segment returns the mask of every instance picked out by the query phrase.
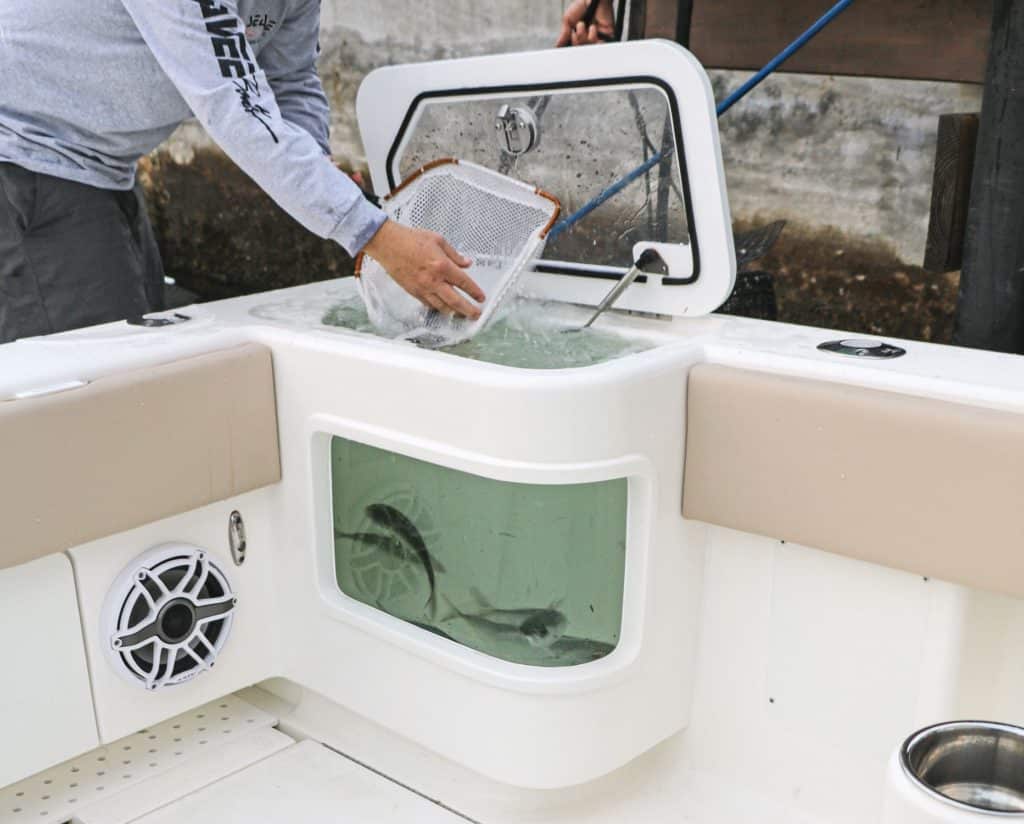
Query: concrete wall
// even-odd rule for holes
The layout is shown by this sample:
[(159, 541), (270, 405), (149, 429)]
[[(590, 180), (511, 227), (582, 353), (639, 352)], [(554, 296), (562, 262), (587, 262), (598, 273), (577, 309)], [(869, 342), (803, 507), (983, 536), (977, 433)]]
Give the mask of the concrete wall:
[[(923, 261), (929, 214), (938, 114), (981, 110), (981, 86), (974, 85), (788, 74), (772, 77), (722, 117), (720, 121), (724, 161), (734, 215), (740, 218), (783, 217), (813, 228), (833, 226), (848, 234), (889, 244), (900, 259), (919, 266)], [(750, 74), (735, 72), (712, 72), (717, 99), (742, 83)]]
[[(917, 265), (923, 259), (938, 113), (979, 110), (981, 87), (953, 84), (788, 75), (772, 78), (722, 119), (722, 142), (734, 216), (745, 221), (784, 217), (810, 229), (834, 227), (849, 235), (886, 244), (902, 260)], [(333, 106), (333, 149), (338, 160), (355, 169), (365, 163), (353, 111), (355, 93), (361, 78), (374, 67), (394, 63), (548, 47), (557, 32), (564, 0), (522, 0), (511, 4), (488, 0), (471, 3), (399, 0), (323, 0), (321, 73)], [(208, 143), (194, 124), (179, 131), (169, 143), (165, 157), (187, 165), (195, 149)], [(744, 73), (712, 72), (718, 97), (743, 80)]]

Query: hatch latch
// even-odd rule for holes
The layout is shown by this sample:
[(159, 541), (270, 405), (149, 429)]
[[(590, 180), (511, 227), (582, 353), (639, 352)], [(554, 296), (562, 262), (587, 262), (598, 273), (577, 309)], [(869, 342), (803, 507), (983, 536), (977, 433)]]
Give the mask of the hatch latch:
[(495, 124), (502, 150), (508, 154), (515, 156), (522, 155), (534, 148), (538, 141), (539, 134), (537, 120), (532, 110), (527, 107), (504, 104), (498, 111)]

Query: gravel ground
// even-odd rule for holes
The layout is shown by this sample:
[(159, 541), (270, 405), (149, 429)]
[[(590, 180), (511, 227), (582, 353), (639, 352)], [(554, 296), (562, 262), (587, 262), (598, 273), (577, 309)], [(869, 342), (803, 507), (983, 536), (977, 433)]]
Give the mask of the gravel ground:
[(789, 225), (775, 247), (757, 266), (774, 274), (779, 321), (839, 329), (860, 333), (942, 343), (951, 342), (959, 279), (959, 272), (934, 275), (900, 261), (884, 244), (846, 237), (835, 231), (808, 231)]

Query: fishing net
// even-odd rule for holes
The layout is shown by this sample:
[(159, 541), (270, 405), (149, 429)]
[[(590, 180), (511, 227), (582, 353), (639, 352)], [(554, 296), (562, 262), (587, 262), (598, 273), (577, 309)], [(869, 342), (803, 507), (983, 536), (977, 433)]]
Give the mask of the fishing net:
[(377, 261), (368, 255), (361, 255), (356, 269), (361, 295), (377, 332), (389, 337), (407, 339), (429, 347), (445, 346), (472, 338), (498, 316), (499, 310), (513, 292), (517, 279), (542, 252), (548, 232), (560, 213), (558, 200), (534, 187), (472, 163), (446, 159), (425, 165), (387, 197), (381, 207), (394, 222), (439, 233), (459, 252), (473, 260), (467, 272), (488, 295), (477, 320), (448, 316), (423, 305), (398, 285)]

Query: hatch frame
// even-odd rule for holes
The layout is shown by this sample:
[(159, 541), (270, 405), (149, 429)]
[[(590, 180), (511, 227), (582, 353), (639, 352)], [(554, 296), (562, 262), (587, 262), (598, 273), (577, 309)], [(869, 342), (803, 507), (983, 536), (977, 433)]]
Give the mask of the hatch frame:
[[(672, 123), (690, 244), (654, 244), (642, 241), (634, 245), (634, 257), (651, 245), (683, 249), (692, 260), (691, 270), (641, 276), (621, 297), (616, 308), (669, 316), (705, 316), (726, 301), (735, 284), (736, 260), (713, 94), (707, 74), (693, 55), (678, 44), (660, 39), (575, 48), (463, 58), (386, 67), (372, 71), (361, 84), (357, 98), (357, 114), (375, 194), (385, 195), (403, 183), (398, 166), (425, 105), (443, 100), (500, 100), (537, 93), (571, 93), (576, 90), (656, 88), (665, 96)], [(535, 270), (523, 276), (523, 291), (540, 299), (596, 306), (610, 290), (611, 281), (623, 277), (627, 268), (542, 258)], [(466, 84), (467, 76), (480, 79), (478, 84)], [(543, 180), (526, 180), (533, 185), (544, 187)]]

